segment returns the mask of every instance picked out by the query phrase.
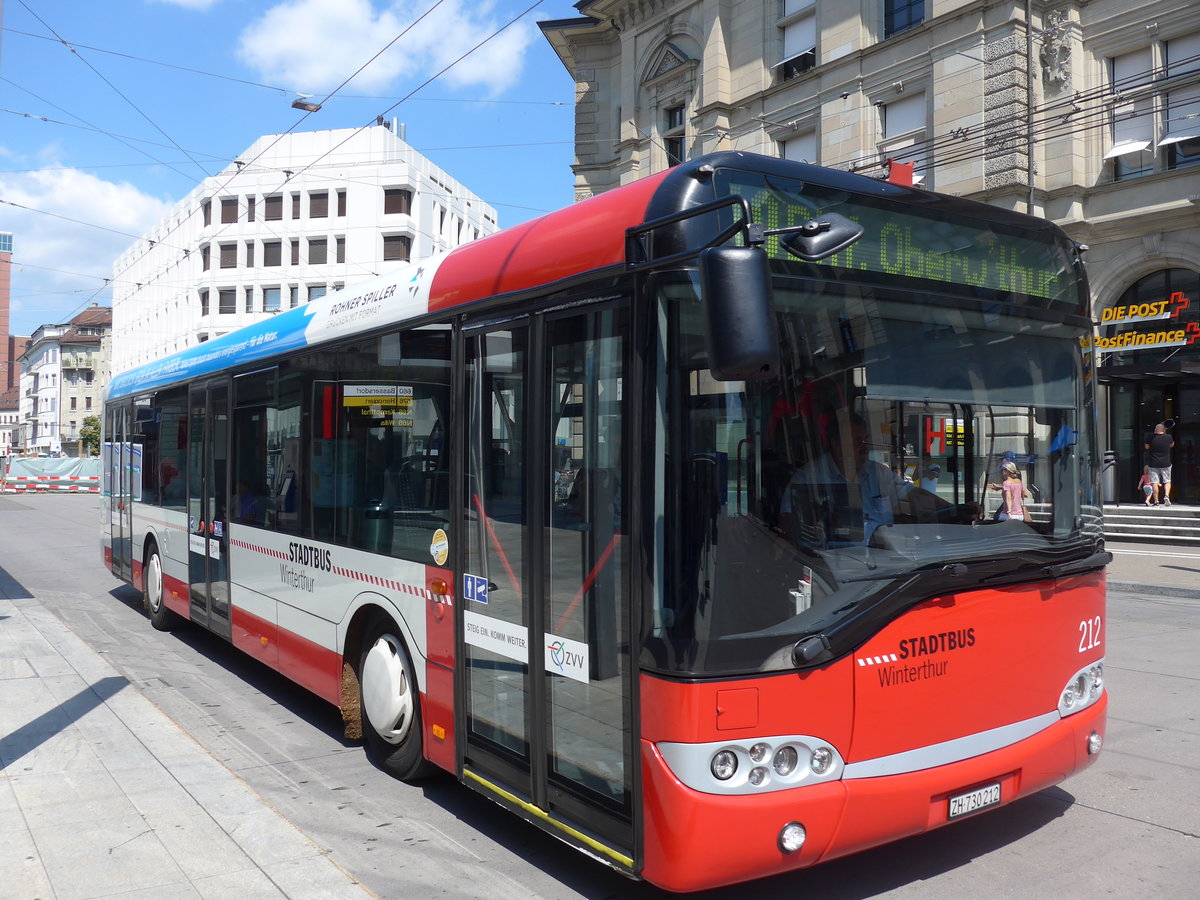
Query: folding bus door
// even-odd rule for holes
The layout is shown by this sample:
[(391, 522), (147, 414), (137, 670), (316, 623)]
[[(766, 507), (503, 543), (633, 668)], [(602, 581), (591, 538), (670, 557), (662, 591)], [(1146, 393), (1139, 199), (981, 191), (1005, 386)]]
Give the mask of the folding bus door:
[(463, 643), (465, 766), (469, 778), (523, 797), (576, 841), (589, 835), (588, 846), (629, 867), (633, 859), (633, 751), (628, 542), (625, 515), (630, 442), (623, 439), (626, 422), (627, 308), (616, 305), (600, 311), (529, 320), (465, 334), (468, 397), (463, 570), (460, 575)]
[(228, 639), (231, 635), (229, 593), (228, 510), (231, 498), (229, 482), (229, 388), (225, 382), (191, 387), (189, 398), (188, 498), (190, 617)]
[(130, 408), (125, 404), (108, 407), (106, 425), (108, 460), (109, 515), (111, 534), (112, 571), (115, 576), (128, 580), (132, 579), (132, 514), (130, 422)]

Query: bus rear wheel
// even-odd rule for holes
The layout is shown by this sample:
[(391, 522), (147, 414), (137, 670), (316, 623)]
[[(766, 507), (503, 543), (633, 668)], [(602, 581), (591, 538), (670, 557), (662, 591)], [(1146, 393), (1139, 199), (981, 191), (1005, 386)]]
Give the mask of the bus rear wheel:
[(412, 662), (395, 625), (390, 619), (380, 617), (372, 621), (365, 632), (358, 672), (363, 731), (368, 755), (375, 764), (395, 777), (405, 781), (417, 781), (434, 773), (435, 769), (423, 756), (420, 698)]
[(146, 554), (143, 569), (144, 587), (143, 598), (144, 606), (153, 627), (161, 631), (171, 631), (179, 622), (179, 616), (167, 607), (164, 602), (164, 592), (163, 569), (157, 545), (151, 544)]

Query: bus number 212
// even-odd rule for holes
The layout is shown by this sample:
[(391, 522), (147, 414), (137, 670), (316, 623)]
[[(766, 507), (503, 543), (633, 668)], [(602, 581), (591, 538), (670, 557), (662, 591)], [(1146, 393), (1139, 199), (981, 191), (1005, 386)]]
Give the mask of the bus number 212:
[(1098, 615), (1096, 618), (1081, 621), (1079, 625), (1079, 630), (1081, 634), (1079, 646), (1079, 652), (1082, 653), (1099, 646), (1102, 620)]

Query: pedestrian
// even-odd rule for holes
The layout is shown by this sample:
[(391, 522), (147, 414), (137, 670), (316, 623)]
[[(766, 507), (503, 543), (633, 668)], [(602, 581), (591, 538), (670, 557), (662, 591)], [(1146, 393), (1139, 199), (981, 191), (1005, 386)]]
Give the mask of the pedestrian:
[(1011, 519), (1015, 519), (1026, 522), (1032, 521), (1029, 511), (1024, 505), (1025, 498), (1029, 496), (1029, 491), (1025, 487), (1015, 462), (1006, 459), (1001, 466), (1002, 484), (988, 484), (991, 489), (1001, 491), (1003, 496), (1003, 505), (996, 513), (996, 521), (1005, 521)]
[[(1155, 426), (1154, 433), (1144, 447), (1148, 452), (1147, 460), (1153, 497), (1153, 505), (1160, 505), (1170, 506), (1171, 481), (1172, 469), (1171, 451), (1174, 446), (1173, 438), (1168, 434), (1164, 422)], [(1160, 502), (1160, 487), (1162, 492)]]
[(1144, 471), (1138, 484), (1139, 489), (1143, 492), (1145, 505), (1149, 506), (1153, 505), (1151, 500), (1153, 490), (1150, 478), (1150, 466), (1144, 466)]

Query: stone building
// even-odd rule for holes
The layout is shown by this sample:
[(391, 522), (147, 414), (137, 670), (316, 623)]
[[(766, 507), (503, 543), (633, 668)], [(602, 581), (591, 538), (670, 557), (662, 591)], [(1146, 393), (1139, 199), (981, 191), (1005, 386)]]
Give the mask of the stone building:
[(580, 0), (578, 18), (542, 22), (542, 31), (576, 81), (574, 192), (581, 199), (709, 151), (731, 149), (794, 158), (877, 177), (887, 175), (889, 159), (911, 165), (918, 185), (1053, 219), (1087, 246), (1103, 391), (1101, 439), (1118, 457), (1120, 496), (1133, 499), (1145, 434), (1164, 418), (1175, 425), (1178, 499), (1200, 503), (1200, 204), (1200, 10), (1194, 0), (1154, 0), (1133, 4), (1110, 0), (749, 0)]
[(43, 325), (36, 330), (20, 359), (20, 412), (18, 424), (14, 431), (13, 452), (23, 454), (81, 456), (80, 432), (89, 416), (101, 417), (102, 391), (109, 375), (109, 349), (108, 338), (112, 323), (112, 309), (93, 305), (75, 316), (67, 324)]
[(496, 210), (408, 145), (388, 124), (365, 128), (263, 136), (225, 170), (206, 179), (113, 264), (113, 371), (119, 372), (233, 330), (404, 263), (450, 249), (497, 230)]

